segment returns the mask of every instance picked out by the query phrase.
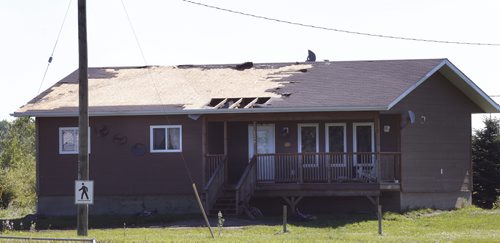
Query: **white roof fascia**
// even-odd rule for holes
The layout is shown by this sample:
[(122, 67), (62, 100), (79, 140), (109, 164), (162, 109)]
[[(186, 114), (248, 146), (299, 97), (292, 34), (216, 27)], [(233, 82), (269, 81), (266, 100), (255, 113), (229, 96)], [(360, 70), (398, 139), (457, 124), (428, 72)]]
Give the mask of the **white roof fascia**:
[[(500, 112), (500, 106), (494, 101), (471, 80), (447, 59), (445, 59), (439, 64), (430, 71), (421, 79), (416, 83), (409, 88), (388, 105), (388, 111), (414, 90), (418, 87), (431, 76), (445, 66), (451, 69), (455, 74), (459, 76), (462, 81), (467, 84), (468, 87), (472, 89), (484, 99), (488, 104), (492, 106), (492, 108), (496, 110), (496, 112)], [(489, 110), (488, 108), (480, 106), (484, 110)]]
[(426, 80), (436, 72), (442, 67), (446, 64), (446, 60), (444, 60), (431, 70), (423, 77), (417, 82), (411, 86), (404, 92), (394, 100), (388, 105), (387, 110), (389, 110), (393, 107), (409, 94), (418, 87)]
[[(162, 111), (157, 110), (153, 111), (142, 110), (140, 111), (120, 111), (114, 112), (110, 111), (100, 112), (95, 112), (89, 111), (89, 116), (137, 116), (160, 115), (178, 115), (201, 114), (216, 114), (241, 113), (239, 114), (248, 113), (272, 113), (295, 112), (327, 112), (350, 111), (383, 111), (388, 109), (384, 106), (373, 106), (371, 107), (303, 107), (297, 108), (293, 107), (275, 108), (259, 108), (237, 109), (194, 109)], [(78, 112), (66, 112), (34, 111), (30, 112), (14, 113), (10, 116), (19, 117), (27, 116), (36, 117), (74, 117), (78, 116)]]
[[(500, 106), (489, 96), (481, 89), (470, 79), (463, 73), (454, 65), (446, 59), (446, 65), (456, 74), (471, 88), (485, 100), (490, 105), (495, 109), (496, 109), (496, 112), (500, 112)], [(482, 107), (481, 106), (482, 109), (487, 110), (489, 110)]]

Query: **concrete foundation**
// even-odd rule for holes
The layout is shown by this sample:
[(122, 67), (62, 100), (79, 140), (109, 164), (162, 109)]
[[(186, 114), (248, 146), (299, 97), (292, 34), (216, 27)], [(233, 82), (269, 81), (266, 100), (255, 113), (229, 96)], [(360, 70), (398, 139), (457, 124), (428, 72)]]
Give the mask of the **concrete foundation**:
[[(150, 211), (156, 211), (161, 214), (186, 214), (200, 212), (194, 197), (195, 196), (189, 195), (187, 196), (144, 196), (140, 197), (129, 196), (131, 197), (118, 196), (96, 197), (94, 200), (94, 204), (89, 206), (89, 214), (96, 215), (106, 215), (110, 214), (121, 215), (130, 215), (140, 213), (145, 210)], [(76, 215), (76, 207), (73, 197), (59, 196), (52, 197), (41, 197), (38, 199), (37, 214), (51, 216), (67, 216)]]
[(471, 192), (445, 192), (433, 193), (421, 192), (423, 193), (415, 192), (402, 192), (400, 202), (401, 200), (401, 209), (405, 210), (423, 208), (428, 208), (448, 210), (451, 209), (460, 208), (471, 203)]

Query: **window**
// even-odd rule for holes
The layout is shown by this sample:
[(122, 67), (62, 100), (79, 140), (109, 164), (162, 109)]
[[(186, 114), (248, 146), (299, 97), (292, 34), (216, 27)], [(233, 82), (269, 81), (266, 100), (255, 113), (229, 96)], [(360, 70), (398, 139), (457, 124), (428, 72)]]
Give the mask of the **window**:
[(318, 124), (299, 124), (298, 126), (299, 130), (298, 135), (298, 149), (299, 153), (303, 153), (302, 158), (302, 162), (305, 167), (310, 166), (318, 166), (318, 158), (317, 154), (306, 154), (309, 153), (317, 153), (319, 150), (319, 133)]
[(332, 166), (346, 166), (346, 154), (342, 154), (347, 152), (346, 141), (346, 123), (327, 123), (325, 127), (325, 136), (326, 140), (325, 147), (325, 151), (332, 153), (330, 156), (330, 162)]
[(154, 153), (159, 152), (182, 152), (182, 127), (179, 125), (163, 125), (159, 126), (150, 126), (150, 152)]
[[(79, 128), (77, 127), (63, 127), (59, 128), (59, 153), (62, 154), (78, 154), (79, 152)], [(88, 151), (90, 154), (90, 129), (89, 127), (88, 137), (89, 135), (88, 142)]]
[(318, 124), (299, 124), (298, 143), (299, 148), (298, 146), (299, 153), (308, 152), (318, 152), (319, 150)]
[(356, 154), (354, 164), (373, 164), (375, 158), (374, 157), (373, 152), (375, 151), (374, 138), (374, 123), (353, 123), (353, 150)]

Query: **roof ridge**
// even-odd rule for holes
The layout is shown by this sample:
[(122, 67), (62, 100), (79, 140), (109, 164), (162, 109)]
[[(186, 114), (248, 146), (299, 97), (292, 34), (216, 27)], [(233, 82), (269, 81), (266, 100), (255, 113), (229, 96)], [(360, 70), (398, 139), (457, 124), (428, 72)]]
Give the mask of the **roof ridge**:
[[(291, 62), (253, 62), (254, 65), (291, 65), (298, 64), (296, 65), (305, 64), (331, 63), (342, 63), (365, 62), (383, 62), (406, 61), (440, 61), (449, 60), (446, 58), (410, 58), (408, 59), (371, 59), (349, 60), (326, 60), (314, 62), (299, 61)], [(241, 62), (239, 63), (223, 63), (201, 64), (193, 64), (161, 65), (149, 65), (127, 66), (111, 66), (93, 67), (89, 67), (89, 69), (135, 69), (157, 67), (190, 67), (194, 68), (213, 67), (232, 67), (240, 64), (245, 62)]]

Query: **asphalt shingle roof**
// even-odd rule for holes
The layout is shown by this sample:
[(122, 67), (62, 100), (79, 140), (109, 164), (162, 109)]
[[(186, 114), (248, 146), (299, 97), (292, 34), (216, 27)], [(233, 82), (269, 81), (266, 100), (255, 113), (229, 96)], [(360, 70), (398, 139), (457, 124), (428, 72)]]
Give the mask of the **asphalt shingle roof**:
[[(144, 114), (163, 114), (237, 112), (245, 109), (214, 109), (207, 106), (213, 98), (271, 97), (270, 101), (258, 108), (246, 109), (263, 111), (296, 110), (304, 111), (325, 108), (332, 111), (339, 110), (387, 110), (390, 104), (442, 65), (447, 59), (422, 59), (414, 60), (345, 61), (304, 63), (270, 63), (254, 64), (252, 68), (243, 70), (236, 70), (236, 65), (185, 65), (173, 67), (89, 68), (89, 110), (91, 115)], [(78, 114), (78, 69), (39, 95), (15, 112), (14, 116), (73, 116)]]

